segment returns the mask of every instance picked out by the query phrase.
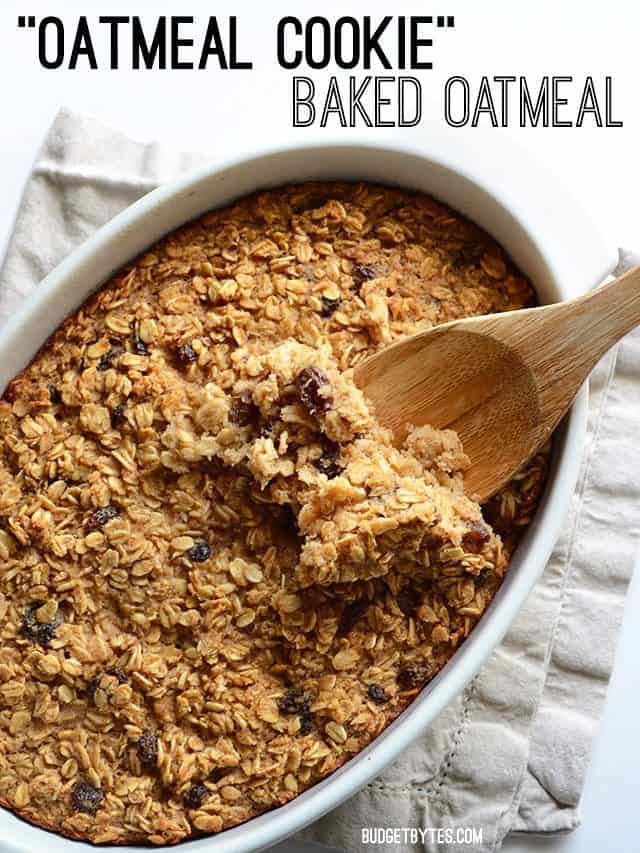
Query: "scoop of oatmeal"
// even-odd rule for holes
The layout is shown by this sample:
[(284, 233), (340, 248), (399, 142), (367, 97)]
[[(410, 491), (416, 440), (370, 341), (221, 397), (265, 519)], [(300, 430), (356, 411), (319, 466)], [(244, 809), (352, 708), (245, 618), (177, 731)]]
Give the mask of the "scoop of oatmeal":
[(261, 494), (261, 500), (289, 513), (299, 539), (299, 558), (288, 582), (292, 588), (367, 580), (385, 575), (397, 567), (417, 578), (431, 570), (430, 551), (443, 552), (449, 562), (466, 560), (466, 571), (478, 575), (483, 562), (468, 563), (469, 553), (483, 556), (494, 565), (500, 561), (500, 539), (484, 524), (479, 506), (463, 494), (462, 475), (469, 462), (455, 433), (424, 427), (412, 429), (402, 447), (394, 447), (391, 433), (379, 425), (362, 392), (354, 385), (352, 369), (341, 373), (327, 348), (313, 348), (291, 340), (260, 354), (237, 353), (239, 379), (229, 394), (213, 383), (191, 391), (191, 408), (169, 423), (163, 435), (162, 465), (179, 473), (211, 460), (250, 475)]

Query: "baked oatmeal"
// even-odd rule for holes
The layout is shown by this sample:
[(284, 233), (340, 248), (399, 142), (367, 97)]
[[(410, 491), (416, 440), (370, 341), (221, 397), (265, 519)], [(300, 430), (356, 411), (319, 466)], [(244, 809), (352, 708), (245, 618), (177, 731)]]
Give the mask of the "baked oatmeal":
[(483, 510), (463, 494), (462, 477), (468, 461), (455, 433), (418, 427), (396, 448), (353, 380), (353, 365), (396, 339), (454, 318), (524, 307), (534, 298), (531, 287), (497, 245), (476, 226), (424, 195), (362, 184), (317, 183), (259, 193), (179, 229), (121, 272), (60, 328), (30, 366), (8, 387), (0, 407), (0, 802), (28, 820), (71, 837), (111, 843), (174, 843), (195, 834), (219, 832), (289, 800), (336, 769), (375, 738), (441, 668), (473, 629), (502, 580), (520, 532), (531, 519), (544, 482), (547, 458), (542, 452)]

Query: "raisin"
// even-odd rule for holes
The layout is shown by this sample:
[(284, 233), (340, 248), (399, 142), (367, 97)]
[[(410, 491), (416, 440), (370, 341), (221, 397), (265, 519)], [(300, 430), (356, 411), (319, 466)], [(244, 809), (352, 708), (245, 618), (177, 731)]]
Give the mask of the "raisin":
[(302, 715), (310, 713), (311, 699), (309, 695), (299, 688), (293, 687), (288, 690), (278, 701), (278, 708), (283, 715), (291, 716), (297, 714)]
[(297, 378), (296, 382), (301, 401), (311, 415), (316, 416), (325, 414), (332, 408), (333, 400), (332, 388), (327, 375), (322, 369), (315, 367), (309, 367), (301, 371)]
[(321, 316), (327, 318), (332, 316), (338, 308), (341, 302), (341, 297), (332, 298), (323, 296), (322, 301)]
[(73, 809), (90, 815), (95, 815), (101, 804), (104, 798), (103, 792), (97, 788), (84, 781), (80, 781), (73, 788), (71, 794), (71, 803)]
[(210, 793), (207, 787), (201, 782), (192, 785), (183, 795), (183, 801), (186, 808), (195, 809), (199, 808)]
[(122, 349), (118, 347), (112, 347), (107, 353), (103, 354), (98, 363), (97, 370), (101, 372), (105, 372), (113, 366), (113, 361), (122, 354)]
[(417, 589), (410, 584), (408, 584), (400, 590), (396, 599), (398, 606), (404, 615), (411, 616), (422, 603), (422, 598)]
[(44, 647), (48, 647), (55, 637), (56, 635), (55, 630), (57, 626), (53, 623), (41, 623), (37, 630), (37, 642)]
[(490, 534), (486, 526), (480, 522), (473, 522), (469, 527), (468, 531), (463, 535), (462, 542), (463, 548), (470, 553), (477, 554), (481, 552), (484, 546), (490, 539)]
[(137, 334), (133, 336), (132, 344), (134, 353), (140, 356), (149, 356), (149, 350), (145, 342), (144, 342)]
[(466, 244), (460, 248), (451, 252), (451, 267), (455, 270), (460, 270), (466, 267), (477, 267), (484, 252), (484, 247), (479, 244)]
[(176, 358), (180, 366), (187, 366), (196, 361), (198, 357), (192, 346), (187, 343), (177, 347), (176, 352)]
[(128, 683), (128, 675), (120, 668), (115, 668), (107, 671), (107, 675), (115, 677), (120, 685)]
[(24, 613), (21, 628), (21, 635), (27, 639), (44, 647), (48, 647), (56, 635), (56, 629), (60, 625), (62, 620), (58, 612), (55, 622), (39, 622), (36, 616), (36, 612), (42, 604), (38, 602), (31, 605)]
[(375, 267), (367, 265), (357, 265), (354, 269), (352, 274), (353, 284), (359, 292), (365, 282), (379, 277), (379, 273)]
[(281, 713), (285, 715), (295, 715), (298, 711), (298, 703), (304, 692), (297, 688), (290, 688), (278, 701), (278, 707)]
[(211, 555), (211, 549), (208, 543), (204, 541), (200, 541), (193, 545), (187, 552), (187, 558), (193, 562), (202, 563), (209, 559)]
[[(88, 682), (86, 690), (86, 694), (93, 702), (96, 691), (100, 685), (100, 683), (102, 676), (102, 672)], [(110, 670), (106, 671), (106, 675), (116, 678), (119, 684), (124, 684), (128, 683), (128, 676), (121, 668), (115, 668)]]
[(306, 735), (314, 729), (314, 722), (313, 715), (309, 712), (303, 712), (300, 716), (300, 725), (299, 734)]
[(244, 391), (232, 400), (229, 416), (229, 420), (234, 424), (241, 426), (255, 425), (259, 418), (260, 412), (258, 407), (254, 402), (249, 391)]
[(142, 765), (151, 770), (157, 766), (158, 750), (158, 743), (157, 736), (149, 730), (144, 730), (137, 743), (137, 748), (138, 756)]
[(316, 461), (316, 466), (319, 471), (324, 474), (330, 479), (337, 477), (342, 472), (343, 468), (338, 462), (340, 454), (340, 444), (326, 439), (323, 443), (323, 455)]
[(389, 698), (385, 690), (380, 685), (374, 684), (369, 684), (367, 688), (367, 696), (376, 704), (385, 704)]
[(317, 466), (321, 473), (325, 474), (328, 479), (333, 479), (339, 476), (343, 470), (339, 464), (334, 460), (327, 459), (326, 457), (322, 457), (317, 461)]
[(229, 772), (229, 768), (214, 768), (209, 774), (207, 778), (211, 783), (216, 783), (226, 776)]
[(28, 607), (25, 611), (22, 618), (21, 633), (23, 636), (34, 641), (36, 640), (35, 632), (39, 624), (36, 618), (35, 613), (39, 606), (41, 606), (41, 602), (35, 602)]
[(86, 689), (86, 694), (89, 699), (93, 702), (96, 691), (99, 686), (101, 676), (99, 675), (91, 679), (88, 683)]
[[(474, 577), (473, 582), (476, 590), (485, 588), (489, 583), (491, 576), (489, 572), (485, 570), (478, 575)], [(452, 619), (452, 628), (455, 627)]]
[(118, 510), (113, 504), (96, 509), (90, 516), (86, 523), (86, 530), (89, 531), (97, 530), (104, 526), (109, 521), (116, 517), (118, 514)]
[(49, 384), (48, 389), (50, 398), (50, 402), (55, 405), (62, 403), (62, 398), (60, 392), (54, 384)]
[(430, 674), (429, 668), (421, 663), (417, 662), (400, 669), (397, 675), (397, 682), (401, 689), (406, 690), (414, 689), (423, 685), (427, 680)]
[(337, 637), (343, 637), (349, 634), (369, 606), (369, 601), (365, 600), (359, 600), (347, 604), (342, 611), (338, 626), (337, 633)]
[(126, 419), (125, 414), (125, 408), (123, 404), (118, 404), (111, 413), (111, 423), (114, 428), (118, 427), (125, 423)]

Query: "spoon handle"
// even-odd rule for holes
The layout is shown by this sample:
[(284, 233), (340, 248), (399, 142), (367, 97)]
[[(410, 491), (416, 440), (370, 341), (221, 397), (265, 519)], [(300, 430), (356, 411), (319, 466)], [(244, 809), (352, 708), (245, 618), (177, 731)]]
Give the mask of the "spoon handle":
[(593, 333), (593, 342), (589, 345), (593, 352), (596, 360), (620, 339), (640, 323), (640, 267), (634, 267), (613, 281), (594, 290), (574, 302), (576, 320), (584, 331)]
[(640, 267), (635, 267), (615, 280), (576, 299), (531, 310), (527, 322), (512, 330), (520, 336), (516, 345), (526, 356), (526, 360), (534, 371), (541, 387), (558, 386), (578, 388), (601, 357), (619, 340), (640, 323)]

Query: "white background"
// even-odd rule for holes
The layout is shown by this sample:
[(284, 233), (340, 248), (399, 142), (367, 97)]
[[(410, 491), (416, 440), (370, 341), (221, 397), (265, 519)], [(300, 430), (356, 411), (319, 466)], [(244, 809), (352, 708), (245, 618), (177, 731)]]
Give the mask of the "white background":
[[(182, 150), (211, 151), (213, 155), (242, 154), (255, 144), (350, 136), (353, 132), (331, 128), (292, 129), (290, 113), (291, 72), (278, 69), (275, 58), (275, 21), (285, 14), (312, 15), (455, 14), (456, 29), (435, 33), (434, 71), (422, 73), (425, 120), (417, 130), (356, 130), (354, 134), (417, 140), (429, 133), (429, 121), (442, 126), (442, 81), (456, 73), (477, 81), (482, 74), (527, 75), (534, 84), (541, 75), (613, 76), (614, 117), (625, 121), (622, 129), (575, 128), (494, 130), (511, 136), (557, 177), (590, 212), (611, 247), (622, 245), (640, 250), (639, 188), (640, 112), (638, 108), (640, 7), (636, 0), (538, 0), (534, 3), (509, 0), (439, 0), (435, 2), (303, 0), (265, 3), (221, 0), (215, 4), (201, 0), (131, 0), (127, 3), (89, 0), (82, 3), (0, 0), (0, 187), (0, 252), (7, 239), (25, 180), (41, 141), (58, 108), (64, 105), (93, 115), (143, 141), (157, 138)], [(240, 59), (253, 59), (254, 71), (207, 72), (46, 71), (37, 67), (35, 34), (17, 29), (17, 14), (57, 14), (71, 22), (77, 14), (141, 14), (150, 20), (159, 14), (239, 16)], [(637, 720), (640, 703), (640, 671), (636, 651), (640, 646), (640, 621), (635, 617), (640, 603), (640, 583), (637, 578), (630, 591), (616, 666), (585, 792), (583, 826), (569, 837), (506, 842), (508, 851), (536, 850), (594, 853), (607, 845), (621, 851), (640, 849), (640, 807), (637, 796), (640, 749)], [(482, 156), (475, 130), (461, 130), (468, 140), (470, 156)]]

